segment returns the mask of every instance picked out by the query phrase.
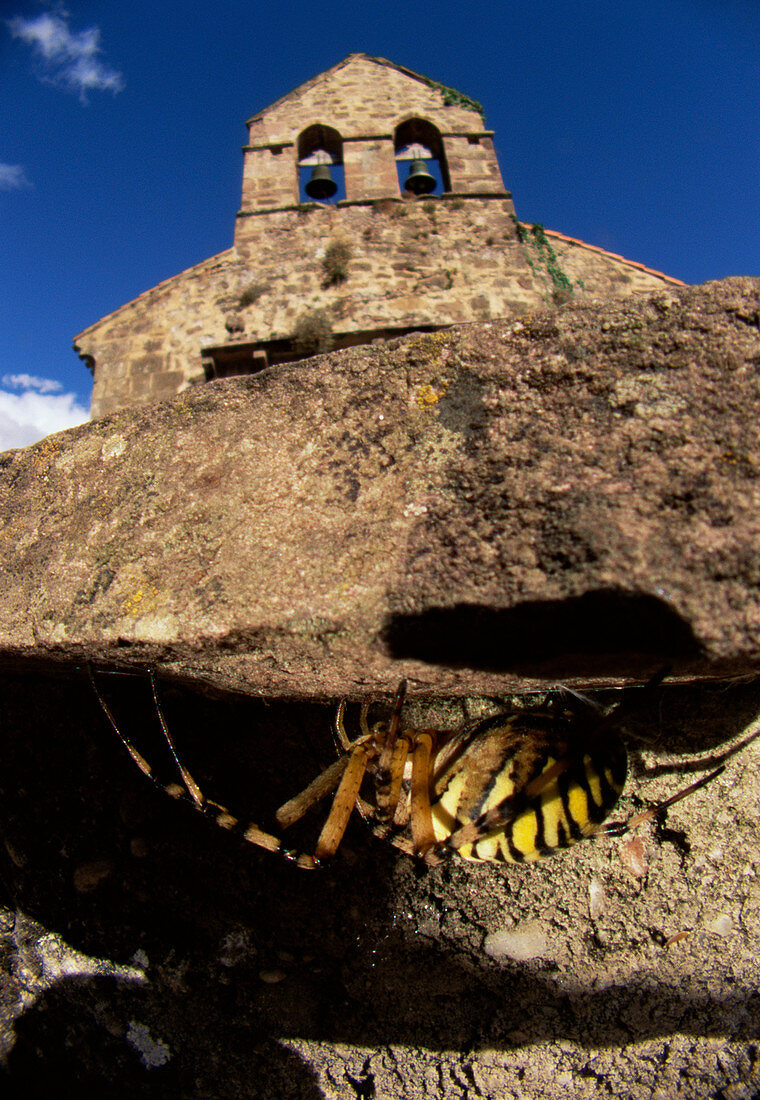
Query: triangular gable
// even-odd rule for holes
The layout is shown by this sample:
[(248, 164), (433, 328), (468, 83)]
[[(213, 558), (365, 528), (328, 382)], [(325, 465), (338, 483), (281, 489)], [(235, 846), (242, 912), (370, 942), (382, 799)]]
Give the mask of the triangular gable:
[(247, 124), (261, 118), (282, 105), (302, 97), (305, 92), (309, 91), (323, 81), (327, 81), (331, 76), (359, 59), (393, 69), (402, 74), (429, 87), (433, 86), (442, 87), (431, 80), (406, 68), (386, 59), (372, 56), (362, 52), (353, 52), (335, 65), (306, 81), (272, 103), (258, 111), (247, 120)]
[(430, 120), (443, 132), (469, 133), (483, 130), (482, 109), (479, 104), (457, 91), (387, 60), (362, 53), (353, 53), (336, 65), (299, 86), (253, 116), (248, 122), (252, 143), (290, 143), (301, 129), (316, 122), (330, 125), (345, 137), (388, 133), (402, 120), (416, 115)]

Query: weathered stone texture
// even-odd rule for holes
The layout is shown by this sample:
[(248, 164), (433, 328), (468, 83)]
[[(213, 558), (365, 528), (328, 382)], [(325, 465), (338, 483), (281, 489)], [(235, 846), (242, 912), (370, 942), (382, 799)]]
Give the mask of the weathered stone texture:
[(403, 672), (435, 694), (535, 685), (546, 680), (616, 681), (670, 662), (683, 677), (756, 672), (760, 661), (760, 454), (756, 437), (760, 408), (760, 298), (757, 280), (739, 279), (624, 301), (577, 303), (506, 322), (467, 326), (346, 351), (191, 390), (170, 402), (120, 413), (4, 458), (2, 645), (8, 653), (90, 653), (100, 658), (160, 659), (167, 667), (209, 675), (228, 686), (271, 694), (330, 696), (391, 687)]
[(442, 133), (471, 131), (476, 123), (479, 131), (483, 129), (482, 119), (473, 109), (460, 105), (445, 105), (441, 90), (418, 75), (390, 62), (354, 53), (332, 69), (306, 82), (250, 120), (251, 138), (261, 143), (285, 143), (307, 126), (318, 121), (330, 124), (340, 131), (348, 125), (352, 135), (386, 133), (405, 119), (419, 114), (437, 126)]

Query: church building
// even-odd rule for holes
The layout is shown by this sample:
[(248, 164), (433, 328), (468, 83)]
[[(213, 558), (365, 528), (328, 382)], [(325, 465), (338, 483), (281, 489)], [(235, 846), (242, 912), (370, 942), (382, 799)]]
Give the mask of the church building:
[(75, 349), (94, 373), (92, 416), (169, 397), (196, 383), (259, 371), (272, 364), (299, 360), (324, 351), (462, 323), (508, 317), (572, 297), (632, 294), (680, 282), (643, 266), (539, 226), (521, 225), (505, 185), (480, 105), (461, 93), (386, 60), (356, 52), (254, 115), (248, 122), (248, 141), (243, 150), (242, 196), (232, 247), (159, 284), (75, 336)]

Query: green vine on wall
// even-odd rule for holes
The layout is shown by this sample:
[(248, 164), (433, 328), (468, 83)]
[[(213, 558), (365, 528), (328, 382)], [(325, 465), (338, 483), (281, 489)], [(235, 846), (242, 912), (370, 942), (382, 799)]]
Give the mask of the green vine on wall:
[(551, 281), (552, 287), (552, 299), (558, 301), (571, 295), (576, 287), (584, 289), (583, 280), (578, 280), (575, 284), (561, 267), (558, 255), (546, 235), (545, 228), (542, 224), (527, 225), (516, 222), (517, 236), (521, 243), (526, 246), (526, 256), (535, 275), (543, 278), (530, 254), (530, 248), (535, 254), (539, 266), (545, 270)]

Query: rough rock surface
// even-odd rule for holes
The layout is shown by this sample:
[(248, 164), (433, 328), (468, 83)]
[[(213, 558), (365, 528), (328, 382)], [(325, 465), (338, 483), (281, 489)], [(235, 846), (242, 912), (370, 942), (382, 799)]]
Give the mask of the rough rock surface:
[(261, 695), (322, 698), (391, 690), (403, 673), (423, 695), (522, 690), (553, 681), (611, 683), (669, 664), (683, 678), (756, 672), (760, 664), (760, 280), (736, 279), (629, 300), (574, 304), (508, 322), (477, 324), (341, 352), (188, 391), (171, 401), (112, 415), (2, 457), (0, 650), (7, 656), (159, 665), (167, 673)]

